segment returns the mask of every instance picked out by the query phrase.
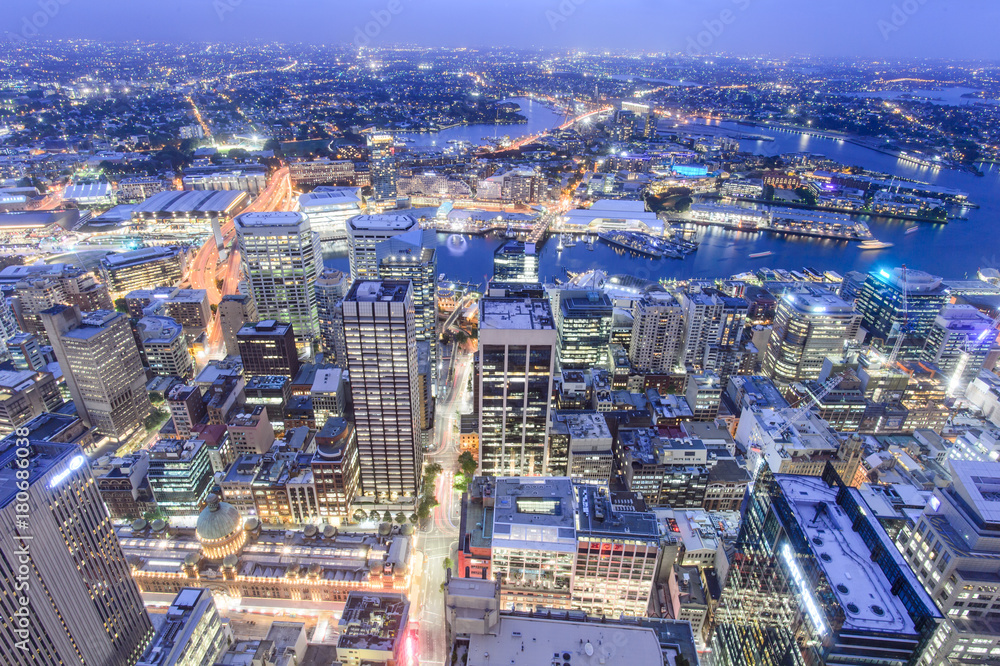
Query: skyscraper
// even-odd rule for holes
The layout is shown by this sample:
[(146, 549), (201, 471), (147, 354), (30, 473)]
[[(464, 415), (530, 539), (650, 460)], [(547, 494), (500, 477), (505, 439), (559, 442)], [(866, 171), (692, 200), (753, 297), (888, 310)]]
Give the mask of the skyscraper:
[(310, 355), (319, 336), (315, 283), (322, 266), (318, 237), (312, 230), (308, 219), (300, 213), (284, 212), (248, 213), (236, 217), (235, 224), (244, 274), (250, 285), (258, 316), (262, 320), (271, 319), (290, 323), (294, 330), (297, 345)]
[(377, 133), (368, 135), (367, 142), (370, 154), (370, 167), (373, 193), (376, 205), (387, 207), (394, 207), (396, 203), (397, 189), (396, 183), (395, 140), (392, 134), (382, 133)]
[(971, 305), (951, 304), (944, 306), (936, 317), (928, 333), (923, 352), (923, 360), (933, 363), (948, 377), (950, 395), (963, 395), (967, 386), (978, 376), (990, 351), (996, 342), (997, 332), (993, 328), (991, 320)]
[(234, 356), (239, 354), (238, 345), (236, 337), (238, 332), (245, 323), (259, 321), (252, 296), (248, 294), (228, 294), (223, 297), (218, 308), (219, 325), (221, 326), (227, 354)]
[(520, 241), (508, 241), (494, 252), (493, 267), (493, 278), (495, 282), (516, 283), (535, 283), (539, 282), (538, 263), (538, 257), (534, 244)]
[(354, 406), (358, 448), (361, 464), (361, 487), (364, 495), (378, 501), (394, 501), (401, 496), (414, 496), (418, 490), (423, 456), (419, 436), (419, 411), (420, 401), (417, 372), (416, 331), (411, 283), (386, 280), (382, 281), (361, 281), (354, 283), (343, 304), (347, 357)]
[(548, 428), (552, 379), (557, 353), (557, 335), (549, 301), (545, 299), (487, 298), (480, 299), (480, 358), (479, 379), (480, 443), (479, 465), (484, 474), (503, 476), (529, 476), (543, 474), (547, 468)]
[(85, 423), (115, 441), (124, 441), (143, 427), (144, 420), (151, 410), (140, 354), (126, 316), (118, 312), (103, 310), (82, 314), (76, 306), (58, 305), (42, 313), (42, 320), (79, 414)]
[(683, 309), (673, 296), (665, 292), (653, 292), (644, 295), (633, 302), (633, 326), (629, 349), (629, 359), (635, 368), (641, 372), (668, 373), (676, 369), (681, 360), (684, 347), (684, 324)]
[(606, 294), (597, 291), (559, 290), (557, 300), (556, 313), (559, 347), (559, 367), (565, 369), (588, 369), (607, 364), (609, 343), (614, 309), (611, 300)]
[(94, 664), (124, 666), (135, 663), (154, 631), (85, 458), (77, 445), (34, 441), (22, 448), (13, 437), (0, 444), (0, 596), (0, 652), (4, 665), (33, 666), (40, 664)]
[(725, 666), (805, 664), (811, 666), (830, 664), (916, 665), (943, 618), (909, 567), (904, 565), (893, 542), (855, 488), (847, 487), (829, 466), (822, 477), (776, 474), (765, 469), (753, 487), (743, 517), (733, 562), (717, 614), (718, 623), (712, 646), (717, 663)]
[(987, 664), (993, 662), (1000, 651), (1000, 622), (996, 608), (1000, 602), (996, 577), (1000, 566), (1000, 544), (995, 536), (1000, 530), (1000, 515), (997, 510), (1000, 493), (1000, 463), (951, 459), (948, 464), (952, 482), (950, 486), (937, 489), (913, 528), (905, 527), (896, 538), (906, 562), (948, 620), (940, 644), (936, 636), (933, 642), (937, 659), (933, 664)]
[(167, 611), (163, 624), (156, 633), (151, 644), (136, 666), (193, 666), (197, 664), (213, 664), (233, 641), (232, 631), (228, 623), (224, 625), (217, 610), (211, 590), (192, 587), (179, 591)]
[(390, 213), (388, 214), (358, 215), (350, 219), (347, 224), (350, 253), (350, 263), (351, 279), (355, 281), (378, 279), (378, 261), (376, 248), (379, 243), (414, 230), (419, 229), (419, 224), (412, 216), (402, 213)]
[[(924, 341), (937, 315), (948, 298), (941, 279), (924, 271), (902, 268), (873, 271), (868, 274), (855, 304), (858, 312), (862, 315), (861, 326), (867, 332), (866, 341), (885, 355), (891, 352), (900, 334), (905, 336), (898, 356), (898, 360), (918, 360), (923, 348)], [(906, 310), (904, 315), (903, 301), (906, 296)]]
[(414, 229), (406, 233), (376, 244), (379, 279), (411, 282), (415, 316), (416, 336), (417, 343), (428, 343), (430, 355), (429, 360), (432, 378), (436, 378), (438, 351), (437, 328), (437, 254), (433, 244), (433, 232)]
[(334, 362), (343, 365), (345, 353), (343, 335), (342, 307), (341, 302), (345, 295), (350, 284), (350, 278), (341, 271), (332, 270), (322, 272), (316, 281), (316, 295), (318, 319), (322, 346), (325, 362)]
[(778, 303), (774, 321), (773, 332), (769, 341), (763, 362), (763, 373), (778, 382), (788, 383), (804, 380), (814, 380), (818, 378), (824, 361), (828, 356), (839, 357), (842, 353), (845, 342), (857, 336), (858, 318), (851, 305), (832, 292), (818, 287), (805, 287), (786, 291)]
[(740, 346), (750, 304), (745, 299), (726, 296), (714, 289), (690, 293), (683, 293), (680, 297), (685, 319), (685, 344), (683, 362), (697, 371), (713, 370), (717, 372), (724, 378), (731, 374), (739, 361)]

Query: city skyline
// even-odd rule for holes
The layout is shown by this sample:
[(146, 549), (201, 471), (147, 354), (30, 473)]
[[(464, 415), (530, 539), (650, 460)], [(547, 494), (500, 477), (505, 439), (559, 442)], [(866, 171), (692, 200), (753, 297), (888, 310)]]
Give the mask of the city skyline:
[[(475, 4), (454, 0), (435, 0), (416, 5), (406, 0), (369, 0), (348, 5), (309, 0), (282, 3), (280, 12), (265, 0), (179, 0), (142, 6), (122, 0), (100, 2), (12, 0), (0, 12), (3, 37), (20, 45), (34, 39), (92, 39), (113, 42), (135, 39), (171, 43), (241, 43), (252, 41), (385, 47), (410, 44), (426, 48), (493, 47), (576, 49), (591, 53), (614, 49), (629, 53), (643, 52), (706, 56), (718, 54), (769, 57), (821, 56), (842, 58), (997, 59), (1000, 51), (990, 43), (988, 27), (1000, 19), (1000, 8), (985, 0), (957, 4), (911, 0), (879, 3), (845, 0), (835, 6), (762, 0), (711, 0), (699, 3), (628, 0), (611, 4), (605, 0), (514, 0)], [(116, 27), (123, 21), (132, 26), (128, 39)]]
[(414, 666), (526, 664), (633, 666), (987, 666), (1000, 660), (1000, 264), (995, 229), (1000, 212), (1000, 62), (958, 59), (992, 55), (996, 8), (912, 0), (824, 5), (765, 0), (484, 2), (191, 0), (153, 4), (75, 0), (14, 0), (0, 45), (0, 526), (0, 662), (15, 664)]

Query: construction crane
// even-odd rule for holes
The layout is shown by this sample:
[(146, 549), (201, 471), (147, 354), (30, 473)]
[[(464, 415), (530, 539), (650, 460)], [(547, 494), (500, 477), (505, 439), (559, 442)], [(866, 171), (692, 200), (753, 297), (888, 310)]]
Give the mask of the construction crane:
[(795, 411), (785, 417), (786, 423), (780, 434), (782, 437), (787, 436), (788, 432), (796, 422), (797, 422), (816, 404), (820, 401), (840, 384), (850, 373), (846, 371), (828, 379), (828, 380), (821, 385), (815, 393), (811, 392), (806, 388), (807, 397), (803, 397), (803, 403), (796, 407)]

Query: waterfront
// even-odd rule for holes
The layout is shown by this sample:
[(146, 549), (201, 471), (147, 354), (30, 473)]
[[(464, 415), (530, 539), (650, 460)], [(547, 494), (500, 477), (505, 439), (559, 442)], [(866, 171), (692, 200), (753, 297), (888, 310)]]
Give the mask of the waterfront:
[(408, 145), (416, 147), (446, 147), (449, 141), (467, 141), (475, 145), (484, 145), (484, 136), (498, 140), (506, 135), (515, 140), (522, 137), (534, 135), (562, 124), (566, 118), (551, 109), (547, 104), (524, 97), (514, 97), (502, 101), (518, 103), (521, 108), (520, 113), (527, 118), (527, 123), (511, 124), (482, 124), (460, 125), (436, 132), (397, 133), (397, 138), (406, 141)]
[[(922, 167), (867, 148), (846, 142), (784, 132), (767, 132), (775, 141), (740, 141), (742, 150), (766, 155), (795, 152), (821, 153), (839, 162), (964, 191), (979, 208), (963, 212), (967, 220), (955, 220), (946, 225), (864, 217), (874, 236), (895, 246), (880, 250), (861, 250), (857, 243), (761, 233), (738, 232), (714, 228), (699, 228), (692, 237), (699, 243), (699, 250), (683, 259), (656, 259), (611, 248), (599, 241), (591, 251), (582, 243), (559, 252), (555, 240), (547, 241), (540, 251), (540, 272), (544, 279), (565, 278), (566, 270), (576, 272), (598, 267), (613, 273), (627, 273), (650, 279), (723, 277), (763, 267), (798, 269), (805, 266), (844, 273), (851, 270), (866, 271), (879, 267), (903, 264), (951, 278), (973, 277), (979, 267), (1000, 267), (1000, 251), (992, 226), (1000, 217), (1000, 165), (981, 164), (985, 177), (953, 170)], [(439, 270), (451, 278), (467, 281), (481, 281), (491, 270), (492, 253), (502, 241), (494, 236), (467, 238), (463, 248), (446, 245), (447, 234), (438, 234)], [(541, 129), (556, 115), (548, 108), (533, 102), (526, 110), (543, 118), (525, 125), (495, 127), (502, 134), (533, 127), (522, 136)], [(467, 136), (492, 136), (494, 125), (453, 127)], [(347, 270), (346, 254), (327, 257), (327, 266)], [(733, 122), (714, 123), (738, 133), (745, 129)], [(771, 252), (769, 256), (752, 259), (749, 254)], [(906, 235), (905, 230), (918, 223), (918, 231)]]

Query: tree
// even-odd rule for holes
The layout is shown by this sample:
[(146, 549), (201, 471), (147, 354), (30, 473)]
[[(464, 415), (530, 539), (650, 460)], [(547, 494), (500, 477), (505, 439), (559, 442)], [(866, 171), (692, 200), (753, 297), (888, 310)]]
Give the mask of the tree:
[(419, 516), (415, 512), (410, 514), (409, 519), (412, 524), (416, 524), (419, 520)]
[(366, 520), (368, 516), (367, 512), (363, 509), (357, 508), (353, 514), (353, 519), (357, 522), (362, 522)]
[(149, 394), (149, 399), (152, 404), (158, 404), (164, 402), (164, 397), (162, 393), (158, 391), (151, 391)]
[(443, 569), (447, 570), (451, 569), (453, 566), (453, 562), (450, 557), (445, 557), (442, 563)]
[(383, 515), (382, 518), (383, 522), (390, 523), (392, 522), (393, 518), (393, 517), (390, 511), (386, 510)]
[(396, 524), (402, 525), (406, 523), (407, 519), (406, 515), (402, 512), (398, 512), (395, 517)]
[(458, 457), (458, 461), (461, 472), (464, 477), (471, 479), (474, 475), (478, 465), (475, 459), (469, 451), (463, 451)]
[(212, 304), (210, 305), (210, 309), (213, 316), (217, 314), (218, 308), (218, 304)]

